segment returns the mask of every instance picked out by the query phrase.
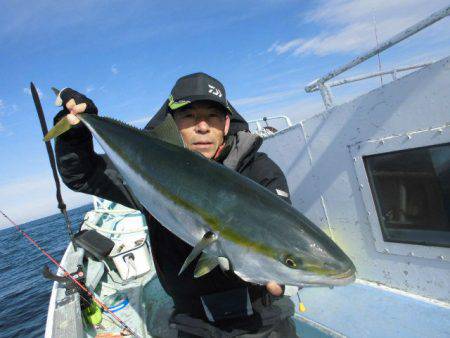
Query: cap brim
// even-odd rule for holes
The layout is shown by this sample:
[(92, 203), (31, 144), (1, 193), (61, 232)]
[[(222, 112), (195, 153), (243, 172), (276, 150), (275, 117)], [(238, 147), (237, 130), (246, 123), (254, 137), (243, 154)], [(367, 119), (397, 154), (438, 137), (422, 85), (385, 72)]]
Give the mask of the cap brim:
[(217, 98), (210, 96), (212, 95), (195, 95), (197, 96), (192, 96), (184, 98), (183, 99), (178, 101), (174, 101), (173, 103), (169, 104), (169, 108), (174, 111), (176, 110), (184, 107), (195, 102), (202, 101), (211, 101), (219, 104), (224, 108), (226, 112), (231, 114), (232, 112), (229, 106), (225, 104), (224, 104), (223, 100), (220, 100), (220, 98), (215, 99)]

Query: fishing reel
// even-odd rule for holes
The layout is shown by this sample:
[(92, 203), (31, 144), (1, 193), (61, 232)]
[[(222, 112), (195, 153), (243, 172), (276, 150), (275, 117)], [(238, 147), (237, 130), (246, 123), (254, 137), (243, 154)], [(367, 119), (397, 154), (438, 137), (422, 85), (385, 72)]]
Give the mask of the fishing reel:
[[(76, 293), (80, 293), (80, 298), (81, 308), (84, 309), (88, 307), (93, 303), (87, 292), (74, 282), (70, 277), (66, 276), (59, 276), (51, 271), (47, 265), (44, 266), (42, 273), (45, 278), (57, 282), (61, 285), (65, 287), (65, 294), (70, 295)], [(82, 266), (78, 264), (76, 272), (70, 273), (70, 276), (82, 285), (85, 286), (86, 277)]]

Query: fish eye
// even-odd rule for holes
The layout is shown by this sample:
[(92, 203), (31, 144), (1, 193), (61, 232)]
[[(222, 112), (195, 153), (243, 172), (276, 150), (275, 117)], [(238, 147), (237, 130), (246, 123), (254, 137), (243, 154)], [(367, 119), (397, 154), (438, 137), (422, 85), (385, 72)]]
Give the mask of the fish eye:
[(301, 260), (294, 257), (294, 256), (288, 254), (284, 256), (282, 262), (283, 264), (290, 268), (297, 268), (300, 263), (301, 265)]
[(295, 261), (294, 260), (290, 258), (286, 258), (286, 262), (285, 260), (286, 265), (292, 268), (296, 267)]

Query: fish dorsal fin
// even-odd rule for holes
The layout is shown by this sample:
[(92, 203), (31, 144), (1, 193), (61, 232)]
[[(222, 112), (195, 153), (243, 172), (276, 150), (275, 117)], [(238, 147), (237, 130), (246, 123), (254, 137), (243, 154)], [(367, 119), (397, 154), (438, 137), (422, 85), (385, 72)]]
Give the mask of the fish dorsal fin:
[(217, 236), (214, 232), (210, 231), (206, 233), (205, 234), (202, 238), (195, 246), (183, 264), (179, 272), (179, 276), (189, 265), (198, 255), (202, 253), (203, 250), (217, 240)]
[(194, 273), (194, 278), (199, 278), (213, 270), (214, 268), (220, 264), (218, 258), (218, 257), (204, 253), (203, 252), (197, 264)]
[(185, 145), (177, 126), (171, 114), (167, 114), (165, 120), (160, 124), (154, 128), (148, 131), (149, 135), (153, 137), (168, 143), (181, 147), (185, 147)]

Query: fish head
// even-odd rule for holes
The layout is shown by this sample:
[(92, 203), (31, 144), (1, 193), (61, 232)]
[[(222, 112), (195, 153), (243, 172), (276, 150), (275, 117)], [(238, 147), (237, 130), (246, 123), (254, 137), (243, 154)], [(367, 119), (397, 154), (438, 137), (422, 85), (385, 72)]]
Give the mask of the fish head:
[(354, 282), (356, 269), (350, 258), (340, 249), (336, 243), (315, 225), (311, 226), (303, 223), (301, 227), (291, 227), (279, 232), (274, 232), (259, 241), (245, 245), (227, 242), (227, 254), (231, 260), (235, 273), (245, 280), (256, 283), (265, 284), (270, 281), (274, 281), (280, 284), (299, 286), (335, 286), (348, 284)]
[(274, 262), (273, 267), (276, 267), (278, 273), (284, 281), (285, 284), (301, 286), (310, 285), (317, 285), (332, 286), (345, 285), (353, 282), (355, 278), (356, 269), (352, 261), (345, 253), (328, 235), (301, 213), (291, 209), (290, 214), (279, 221), (285, 224), (266, 241), (265, 245), (270, 248), (267, 252), (270, 252)]
[(284, 283), (291, 285), (305, 286), (306, 285), (323, 285), (330, 286), (345, 285), (354, 281), (356, 269), (353, 263), (350, 259), (335, 243), (330, 240), (325, 243), (320, 243), (315, 239), (301, 246), (296, 245), (288, 246), (276, 251), (275, 258), (277, 262), (275, 265), (277, 271)]

